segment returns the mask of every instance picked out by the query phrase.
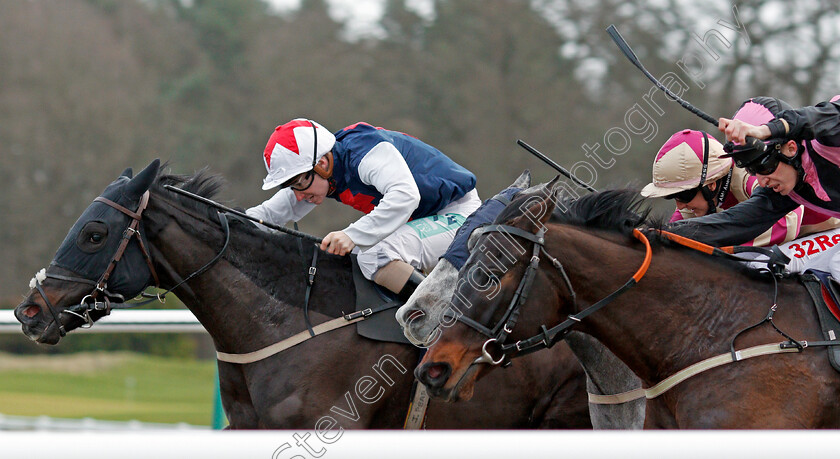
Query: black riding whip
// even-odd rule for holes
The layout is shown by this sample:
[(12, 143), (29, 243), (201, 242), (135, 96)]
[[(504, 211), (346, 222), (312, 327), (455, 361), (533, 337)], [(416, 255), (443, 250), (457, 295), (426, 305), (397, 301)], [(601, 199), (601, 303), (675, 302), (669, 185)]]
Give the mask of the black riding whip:
[[(656, 87), (664, 92), (669, 97), (678, 103), (684, 108), (704, 120), (718, 128), (720, 122), (675, 94), (666, 87), (649, 72), (642, 64), (632, 49), (614, 25), (610, 25), (606, 30), (615, 43), (632, 64), (638, 68)], [(752, 148), (762, 148), (765, 144), (758, 139), (749, 136), (745, 138), (745, 144)]]
[(526, 150), (545, 162), (553, 168), (582, 187), (592, 192), (597, 192), (597, 190), (579, 179), (569, 171), (552, 160), (545, 155), (523, 141), (518, 139), (516, 143)]
[(320, 245), (323, 240), (303, 232), (276, 225), (248, 215), (245, 213), (223, 205), (212, 200), (171, 185), (163, 185), (166, 189), (206, 204), (217, 209), (236, 215), (240, 217), (260, 224), (272, 229), (279, 231), (308, 240)]

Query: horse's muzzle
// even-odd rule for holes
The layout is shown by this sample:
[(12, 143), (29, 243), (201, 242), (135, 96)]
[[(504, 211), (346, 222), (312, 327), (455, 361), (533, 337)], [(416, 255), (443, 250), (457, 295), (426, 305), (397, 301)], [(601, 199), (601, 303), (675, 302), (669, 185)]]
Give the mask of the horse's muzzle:
[(46, 307), (34, 301), (31, 295), (14, 309), (14, 316), (22, 325), (22, 331), (30, 340), (45, 344), (57, 344), (60, 339), (60, 334), (58, 331), (58, 325), (53, 321), (48, 319), (44, 313)]

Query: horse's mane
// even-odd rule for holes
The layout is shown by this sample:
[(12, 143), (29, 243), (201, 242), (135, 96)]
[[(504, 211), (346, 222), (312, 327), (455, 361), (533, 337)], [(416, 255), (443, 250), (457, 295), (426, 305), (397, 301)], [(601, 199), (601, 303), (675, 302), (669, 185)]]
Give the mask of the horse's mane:
[[(238, 241), (249, 250), (227, 252), (224, 257), (254, 281), (256, 285), (275, 297), (286, 301), (290, 298), (303, 298), (302, 290), (304, 285), (306, 268), (311, 259), (312, 243), (301, 244), (300, 238), (278, 231), (267, 230), (249, 220), (233, 215), (227, 215), (234, 237), (232, 244)], [(196, 211), (200, 215), (205, 213), (210, 221), (217, 222), (216, 212), (207, 204), (173, 192), (163, 186), (172, 185), (211, 200), (225, 186), (225, 179), (219, 175), (204, 168), (191, 175), (184, 175), (159, 173), (151, 187), (152, 192), (163, 196), (183, 209)], [(333, 273), (330, 283), (342, 282), (342, 278), (351, 279), (351, 258), (323, 253), (318, 259), (318, 269)], [(331, 309), (341, 307), (341, 302), (313, 304), (312, 310), (336, 317), (341, 311)], [(195, 231), (199, 237), (205, 237), (206, 231)], [(278, 282), (278, 279), (295, 279), (291, 282)], [(335, 276), (335, 272), (343, 272), (345, 276)]]
[[(651, 208), (637, 190), (629, 189), (619, 189), (597, 192), (579, 197), (571, 196), (554, 196), (555, 208), (550, 220), (553, 223), (566, 224), (596, 229), (611, 230), (629, 235), (635, 227), (644, 226), (658, 228), (662, 226), (662, 219), (650, 219)], [(497, 216), (496, 223), (505, 222), (522, 215), (528, 206), (528, 202), (537, 195), (546, 196), (550, 191), (544, 186), (534, 192), (520, 194)]]
[[(638, 190), (630, 189), (617, 189), (597, 192), (579, 197), (571, 196), (555, 197), (556, 207), (550, 219), (550, 223), (565, 224), (587, 228), (614, 231), (629, 236), (635, 228), (643, 227), (651, 229), (663, 229), (667, 217), (652, 217), (648, 200), (640, 195)], [(647, 232), (651, 244), (692, 252), (702, 259), (730, 268), (747, 275), (751, 278), (766, 281), (769, 277), (763, 272), (736, 261), (707, 255), (684, 247), (654, 233)], [(548, 192), (546, 185), (527, 193), (520, 193), (496, 219), (496, 223), (507, 222), (523, 214), (528, 205), (528, 201), (537, 195), (546, 196)]]
[(209, 199), (213, 198), (225, 185), (225, 179), (219, 174), (211, 173), (207, 167), (203, 168), (191, 175), (167, 174), (163, 172), (168, 169), (168, 163), (164, 163), (151, 187), (155, 192), (166, 194), (172, 196), (179, 204), (185, 208), (202, 211), (207, 209), (207, 205), (196, 200), (179, 194), (171, 193), (163, 187), (166, 185), (170, 185), (178, 187), (184, 190)]
[[(171, 185), (212, 200), (226, 184), (225, 179), (219, 174), (210, 172), (209, 168), (205, 167), (191, 175), (187, 175), (159, 173), (151, 187), (154, 192), (164, 194), (170, 199), (178, 203), (182, 208), (194, 210), (200, 213), (207, 212), (210, 206), (204, 203), (180, 194), (174, 193), (164, 188), (165, 185)], [(290, 239), (296, 243), (296, 238), (277, 231), (265, 231), (252, 222), (236, 216), (230, 216), (230, 221), (237, 226), (238, 230), (246, 232), (262, 240), (269, 241), (277, 247), (281, 245), (281, 240), (287, 243)], [(166, 165), (165, 163), (161, 168), (162, 172)], [(208, 215), (216, 215), (214, 211)], [(216, 221), (215, 217), (210, 218)]]

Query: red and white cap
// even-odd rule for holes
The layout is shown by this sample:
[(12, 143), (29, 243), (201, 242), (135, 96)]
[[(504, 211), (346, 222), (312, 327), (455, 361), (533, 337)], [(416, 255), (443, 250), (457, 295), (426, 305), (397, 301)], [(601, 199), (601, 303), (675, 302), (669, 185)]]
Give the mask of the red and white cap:
[(653, 181), (642, 189), (641, 194), (646, 197), (662, 197), (698, 187), (703, 168), (704, 146), (704, 135), (709, 143), (708, 169), (704, 185), (711, 183), (726, 175), (733, 166), (733, 159), (720, 157), (724, 154), (722, 143), (707, 133), (693, 130), (683, 130), (672, 135), (659, 151), (655, 158), (652, 171)]
[(278, 186), (299, 174), (313, 169), (313, 163), (317, 161), (332, 149), (335, 143), (335, 138), (333, 134), (321, 125), (308, 119), (298, 118), (276, 127), (268, 141), (263, 154), (267, 175), (263, 182), (262, 189), (267, 190)]

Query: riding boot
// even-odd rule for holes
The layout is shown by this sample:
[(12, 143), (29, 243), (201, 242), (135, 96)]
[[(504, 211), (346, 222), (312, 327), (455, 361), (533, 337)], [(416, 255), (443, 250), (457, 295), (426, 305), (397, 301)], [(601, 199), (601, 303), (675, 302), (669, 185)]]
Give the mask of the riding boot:
[(397, 294), (398, 298), (403, 301), (407, 300), (421, 282), (425, 279), (424, 275), (414, 269), (411, 265), (401, 260), (394, 260), (389, 263), (378, 270), (374, 276), (373, 281), (378, 284)]
[(407, 301), (417, 288), (421, 282), (426, 278), (420, 271), (414, 270), (406, 281), (402, 289), (398, 293), (398, 298), (405, 302)]

